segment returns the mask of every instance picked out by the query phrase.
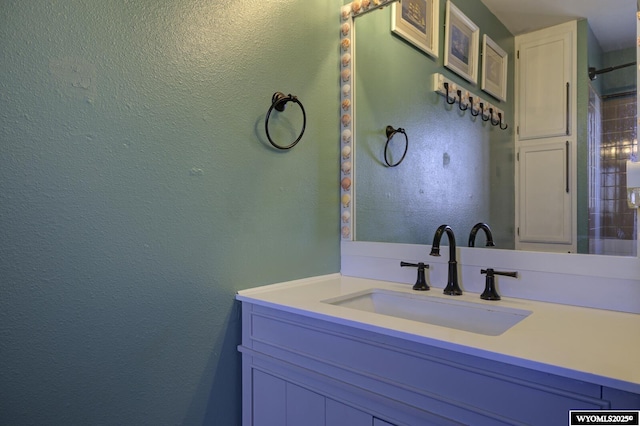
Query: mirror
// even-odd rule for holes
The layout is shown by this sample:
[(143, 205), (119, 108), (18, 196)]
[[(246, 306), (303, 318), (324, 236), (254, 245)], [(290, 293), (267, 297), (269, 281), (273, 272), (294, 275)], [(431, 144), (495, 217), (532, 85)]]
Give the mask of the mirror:
[[(429, 244), (438, 225), (446, 222), (455, 229), (459, 245), (466, 245), (470, 229), (477, 222), (490, 223), (497, 248), (514, 249), (515, 217), (514, 177), (515, 170), (514, 131), (514, 36), (483, 3), (460, 0), (466, 14), (508, 54), (507, 102), (501, 102), (443, 67), (442, 41), (438, 57), (426, 54), (390, 31), (391, 8), (369, 9), (375, 13), (365, 13), (368, 2), (354, 2), (342, 8), (350, 8), (349, 13), (361, 14), (353, 21), (357, 27), (357, 40), (353, 28), (352, 48), (343, 46), (343, 121), (342, 145), (343, 169), (342, 188), (343, 216), (343, 238), (364, 241)], [(509, 126), (505, 131), (459, 110), (457, 105), (446, 105), (444, 98), (433, 91), (432, 73), (440, 73), (461, 86), (488, 100), (504, 111), (504, 119)], [(589, 253), (588, 235), (594, 215), (594, 205), (587, 194), (587, 150), (578, 153), (581, 160), (578, 179), (585, 179), (579, 187), (578, 241), (588, 242), (577, 247), (580, 253)], [(389, 168), (384, 161), (387, 126), (406, 129), (409, 145), (405, 159), (397, 167)], [(629, 62), (620, 59), (621, 49), (635, 61), (634, 37), (604, 59), (578, 58), (578, 80), (588, 87), (587, 66), (605, 67), (614, 62)], [(405, 140), (397, 135), (389, 141), (390, 156), (401, 157)], [(622, 193), (626, 193), (622, 175), (600, 172), (593, 179), (612, 179), (622, 184)], [(598, 157), (605, 160), (620, 148), (599, 147)], [(440, 41), (444, 33), (445, 0), (439, 7)], [(579, 23), (579, 36), (594, 37), (585, 20)], [(345, 76), (344, 63), (353, 56), (352, 76)], [(635, 243), (631, 242), (633, 252), (624, 253), (600, 251), (595, 253), (635, 255)], [(604, 76), (593, 84), (600, 91), (608, 76)], [(635, 212), (625, 210), (627, 221), (635, 222)], [(600, 215), (601, 224), (612, 219), (609, 212)], [(579, 151), (587, 138), (578, 131)], [(634, 125), (631, 150), (637, 150)], [(484, 236), (479, 234), (476, 246), (484, 246)], [(615, 73), (635, 73), (635, 66)], [(620, 228), (612, 225), (610, 230), (618, 237)], [(579, 48), (587, 49), (587, 41), (579, 41)], [(601, 186), (601, 192), (610, 193), (611, 187)], [(635, 14), (628, 21), (635, 29)], [(625, 228), (626, 237), (636, 233)], [(353, 108), (345, 108), (345, 101), (351, 102)], [(343, 37), (344, 25), (350, 21), (343, 18)], [(357, 166), (357, 175), (350, 172)], [(606, 199), (607, 206), (613, 203)]]

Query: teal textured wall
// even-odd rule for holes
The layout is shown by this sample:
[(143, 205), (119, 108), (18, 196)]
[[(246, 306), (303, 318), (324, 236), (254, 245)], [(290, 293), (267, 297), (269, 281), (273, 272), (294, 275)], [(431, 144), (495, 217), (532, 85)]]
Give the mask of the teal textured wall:
[(577, 169), (576, 173), (577, 185), (577, 193), (576, 197), (577, 209), (576, 215), (577, 225), (577, 253), (589, 253), (588, 242), (589, 233), (588, 224), (588, 215), (589, 211), (588, 202), (589, 195), (588, 168), (588, 121), (589, 87), (588, 69), (590, 61), (589, 54), (595, 50), (590, 39), (590, 30), (587, 20), (577, 20), (577, 27), (576, 53), (577, 61), (577, 79), (576, 83), (577, 109), (576, 113), (577, 121), (577, 149), (576, 153), (577, 159)]
[[(603, 94), (617, 94), (623, 92), (632, 91), (636, 90), (637, 82), (637, 74), (636, 67), (632, 66), (628, 66), (599, 76), (602, 80)], [(604, 68), (614, 67), (630, 63), (636, 62), (636, 47), (624, 48), (604, 53), (602, 59)]]
[[(0, 332), (0, 424), (67, 424), (124, 425), (199, 424), (236, 425), (240, 419), (239, 309), (234, 300), (236, 290), (274, 282), (339, 271), (338, 172), (339, 3), (322, 0), (229, 0), (225, 1), (183, 0), (25, 1), (3, 0), (0, 12)], [(307, 133), (292, 152), (276, 152), (264, 140), (264, 118), (275, 90), (298, 95), (308, 113)], [(294, 132), (299, 118), (293, 109), (289, 118)]]

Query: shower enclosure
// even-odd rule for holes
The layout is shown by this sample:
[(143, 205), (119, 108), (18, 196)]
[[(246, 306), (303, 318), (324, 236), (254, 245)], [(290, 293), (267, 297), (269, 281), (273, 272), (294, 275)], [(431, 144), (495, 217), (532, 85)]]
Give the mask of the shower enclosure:
[(626, 160), (637, 160), (638, 151), (637, 136), (636, 48), (634, 47), (605, 53), (600, 56), (602, 68), (597, 70), (593, 67), (589, 68), (590, 85), (588, 115), (588, 144), (589, 214), (589, 253), (624, 256), (637, 256), (637, 210), (628, 207), (626, 189)]

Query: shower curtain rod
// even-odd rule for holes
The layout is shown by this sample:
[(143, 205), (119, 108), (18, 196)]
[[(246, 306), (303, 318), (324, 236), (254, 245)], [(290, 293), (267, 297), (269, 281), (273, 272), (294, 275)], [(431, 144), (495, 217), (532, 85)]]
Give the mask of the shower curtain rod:
[(633, 95), (637, 95), (637, 91), (633, 90), (631, 91), (621, 92), (617, 93), (602, 95), (601, 98), (604, 99), (615, 98), (629, 96)]
[(598, 74), (606, 73), (612, 71), (622, 68), (636, 65), (636, 62), (631, 62), (624, 64), (620, 65), (606, 68), (600, 70), (596, 70), (595, 67), (589, 67), (588, 69), (588, 73), (590, 80), (594, 80)]

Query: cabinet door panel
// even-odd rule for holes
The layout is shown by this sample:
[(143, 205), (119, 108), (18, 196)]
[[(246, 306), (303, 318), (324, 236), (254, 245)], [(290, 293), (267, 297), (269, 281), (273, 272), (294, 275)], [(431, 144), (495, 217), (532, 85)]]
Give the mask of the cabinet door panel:
[(518, 58), (518, 113), (519, 139), (526, 139), (559, 136), (566, 136), (571, 134), (571, 125), (570, 121), (573, 91), (572, 79), (573, 43), (572, 31), (565, 31), (543, 30), (521, 36), (517, 40)]
[(286, 415), (287, 421), (286, 425), (291, 426), (325, 426), (325, 397), (296, 385), (287, 382), (286, 387)]
[(372, 426), (373, 419), (371, 415), (331, 399), (326, 399), (326, 426)]
[(519, 151), (519, 242), (527, 243), (546, 243), (567, 245), (572, 243), (572, 216), (570, 186), (569, 155), (570, 145), (566, 141), (525, 146)]
[(253, 419), (252, 426), (263, 426), (286, 425), (286, 385), (285, 381), (265, 373), (257, 370), (253, 370), (253, 386), (252, 390), (253, 394), (252, 398), (253, 404), (252, 417)]
[(611, 409), (640, 409), (640, 394), (632, 393), (606, 387), (602, 387), (602, 398), (610, 401), (611, 405)]

